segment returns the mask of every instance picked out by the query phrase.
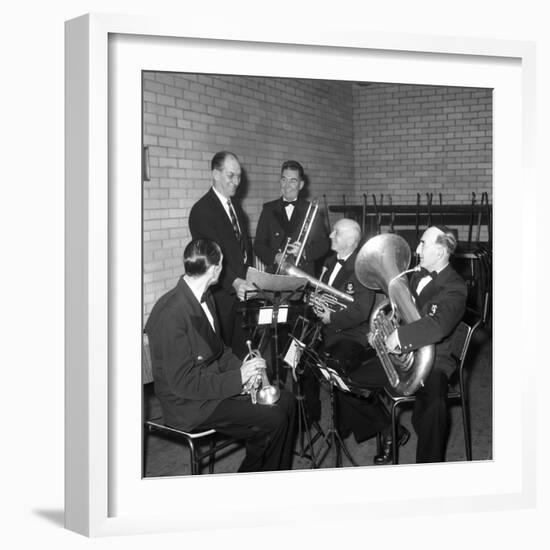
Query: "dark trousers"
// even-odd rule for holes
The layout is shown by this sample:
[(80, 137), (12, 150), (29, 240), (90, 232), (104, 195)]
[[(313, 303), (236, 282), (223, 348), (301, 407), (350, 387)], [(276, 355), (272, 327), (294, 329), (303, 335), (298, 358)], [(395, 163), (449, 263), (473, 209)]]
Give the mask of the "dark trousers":
[(445, 373), (434, 368), (421, 388), (417, 389), (412, 419), (412, 424), (418, 436), (416, 458), (416, 463), (441, 462), (445, 461), (445, 452), (447, 440), (448, 422), (448, 412), (446, 395), (448, 386), (448, 379)]
[[(444, 462), (448, 425), (448, 414), (446, 397), (448, 384), (448, 379), (445, 373), (434, 368), (422, 386), (417, 390), (413, 410), (412, 423), (417, 436), (416, 462)], [(385, 426), (382, 416), (378, 416), (371, 406), (355, 401), (355, 404), (347, 404), (344, 406), (353, 411), (347, 416), (345, 410), (340, 415), (351, 424), (351, 428), (354, 432), (369, 431), (362, 425), (371, 422), (374, 414), (378, 426), (382, 426), (381, 432), (387, 431), (390, 426), (390, 417), (386, 414), (386, 421)], [(354, 381), (365, 387), (374, 388), (388, 385), (386, 375), (378, 358), (374, 358), (364, 364), (351, 375)], [(349, 397), (344, 395), (346, 401), (350, 401)]]
[(380, 433), (389, 431), (391, 426), (389, 412), (380, 400), (378, 391), (386, 384), (387, 378), (377, 357), (365, 362), (348, 374), (349, 378), (360, 388), (373, 391), (368, 397), (359, 397), (353, 394), (337, 391), (337, 412), (338, 428), (342, 436), (346, 436), (351, 430), (358, 444)]
[(209, 418), (199, 425), (197, 429), (213, 428), (225, 435), (245, 440), (246, 455), (238, 471), (243, 472), (290, 470), (292, 465), (292, 457), (294, 446), (294, 427), (296, 412), (296, 403), (293, 395), (282, 389), (279, 401), (273, 405), (263, 405), (253, 404), (249, 395), (238, 396), (222, 400)]
[(219, 289), (212, 293), (216, 304), (217, 313), (221, 331), (221, 336), (226, 346), (231, 347), (234, 354), (242, 360), (248, 352), (248, 348), (245, 341), (249, 338), (248, 332), (243, 328), (243, 317), (242, 313), (238, 311), (239, 302), (236, 296), (231, 294), (226, 289)]

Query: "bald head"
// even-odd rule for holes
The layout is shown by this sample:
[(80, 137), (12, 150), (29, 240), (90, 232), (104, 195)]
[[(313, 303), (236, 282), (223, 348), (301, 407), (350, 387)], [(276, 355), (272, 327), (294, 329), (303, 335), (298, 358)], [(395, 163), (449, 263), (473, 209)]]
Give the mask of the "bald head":
[(355, 220), (344, 218), (336, 222), (330, 235), (331, 243), (331, 248), (341, 257), (351, 254), (356, 248), (361, 238), (361, 230), (359, 225)]
[(454, 235), (451, 230), (444, 226), (430, 226), (423, 234), (416, 250), (420, 262), (420, 266), (425, 268), (429, 271), (439, 271), (445, 267), (449, 262), (449, 258), (456, 248), (457, 243)]

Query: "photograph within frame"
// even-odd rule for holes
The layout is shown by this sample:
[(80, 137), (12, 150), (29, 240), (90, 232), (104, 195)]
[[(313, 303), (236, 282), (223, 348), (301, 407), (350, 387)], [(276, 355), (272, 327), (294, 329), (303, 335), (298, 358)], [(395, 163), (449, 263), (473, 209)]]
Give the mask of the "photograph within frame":
[[(141, 373), (134, 368), (141, 363), (142, 338), (136, 341), (142, 319), (141, 296), (141, 251), (141, 154), (140, 123), (142, 70), (219, 71), (213, 64), (214, 43), (221, 47), (225, 65), (236, 49), (229, 37), (208, 28), (193, 29), (192, 35), (202, 34), (208, 42), (206, 50), (181, 52), (182, 26), (161, 18), (153, 22), (137, 17), (87, 16), (68, 23), (68, 88), (67, 173), (68, 249), (81, 251), (77, 258), (68, 254), (69, 274), (67, 292), (67, 444), (66, 527), (90, 535), (134, 533), (210, 528), (214, 521), (219, 528), (237, 526), (234, 520), (226, 522), (226, 495), (231, 495), (232, 509), (247, 510), (245, 526), (296, 521), (296, 507), (278, 494), (293, 489), (296, 481), (283, 473), (262, 478), (271, 489), (272, 502), (259, 504), (238, 496), (251, 495), (256, 476), (213, 476), (202, 476), (200, 491), (190, 476), (151, 483), (141, 479)], [(518, 396), (522, 415), (513, 416), (498, 398), (494, 404), (496, 420), (504, 418), (523, 445), (512, 444), (496, 422), (493, 462), (468, 464), (468, 476), (462, 475), (462, 468), (448, 464), (427, 468), (420, 484), (409, 475), (409, 467), (375, 469), (342, 469), (335, 478), (331, 470), (299, 476), (300, 491), (307, 487), (313, 506), (300, 510), (300, 522), (317, 522), (329, 505), (334, 519), (361, 520), (367, 510), (372, 519), (410, 513), (412, 504), (417, 513), (499, 510), (533, 505), (535, 472), (529, 465), (534, 452), (533, 430), (527, 420), (534, 412), (530, 399), (535, 385), (527, 367)], [(496, 88), (495, 181), (498, 197), (495, 224), (500, 240), (526, 256), (532, 251), (531, 241), (521, 231), (515, 232), (505, 223), (506, 213), (518, 206), (511, 192), (519, 180), (527, 191), (535, 187), (525, 176), (530, 170), (528, 151), (533, 139), (534, 46), (526, 43), (465, 39), (458, 45), (454, 39), (383, 34), (356, 35), (335, 32), (323, 37), (324, 46), (356, 48), (354, 55), (365, 56), (370, 51), (384, 51), (382, 63), (361, 60), (361, 73), (369, 66), (378, 73), (375, 80), (389, 82), (397, 70), (401, 81), (423, 83), (435, 74), (447, 85), (468, 82)], [(263, 75), (266, 53), (278, 74), (283, 74), (276, 64), (284, 61), (275, 42), (283, 42), (282, 53), (291, 52), (299, 67), (320, 75), (326, 64), (301, 60), (302, 53), (317, 49), (320, 39), (303, 30), (298, 38), (278, 31), (271, 44), (247, 44), (246, 71)], [(496, 396), (517, 392), (517, 383), (511, 384), (512, 363), (533, 354), (524, 344), (509, 349), (504, 344), (513, 338), (512, 330), (500, 323), (495, 349), (499, 372)], [(495, 296), (506, 296), (511, 280), (503, 269), (495, 283)], [(496, 299), (494, 318), (505, 318), (505, 304)], [(493, 259), (501, 265), (507, 251), (500, 244)], [(332, 69), (337, 80), (342, 68), (354, 72), (345, 61)], [(181, 491), (195, 504), (182, 511)], [(365, 484), (368, 492), (349, 492), (359, 483)], [(214, 490), (218, 497), (215, 504), (203, 497)], [(106, 133), (112, 161), (107, 171)], [(261, 42), (270, 38), (263, 29), (261, 36), (248, 35)], [(285, 64), (285, 71), (292, 78), (298, 70)], [(83, 288), (94, 300), (83, 303)], [(150, 503), (155, 501), (157, 515), (151, 515)], [(210, 510), (207, 524), (201, 510)], [(302, 49), (296, 43), (317, 45)], [(311, 481), (320, 474), (323, 483)], [(522, 292), (531, 295), (528, 285)]]
[[(492, 459), (492, 332), (491, 328), (492, 144), (492, 90), (488, 88), (210, 74), (143, 71), (143, 146), (150, 154), (149, 179), (143, 180), (143, 304), (144, 324), (156, 300), (173, 286), (183, 272), (183, 249), (191, 238), (187, 219), (192, 206), (211, 186), (210, 158), (220, 149), (235, 152), (241, 162), (242, 178), (235, 197), (248, 216), (248, 235), (254, 235), (263, 204), (280, 196), (279, 180), (282, 161), (295, 158), (305, 166), (305, 184), (299, 195), (321, 203), (319, 215), (328, 231), (342, 216), (356, 220), (364, 231), (360, 245), (373, 235), (391, 232), (404, 236), (413, 252), (421, 233), (432, 223), (452, 226), (460, 243), (452, 263), (468, 283), (468, 305), (474, 312), (472, 323), (481, 320), (465, 368), (472, 377), (470, 407), (475, 407), (469, 420), (462, 420), (460, 407), (449, 407), (451, 432), (446, 459), (450, 462), (464, 460), (473, 452), (467, 446), (463, 422), (474, 425), (475, 445), (473, 460)], [(350, 436), (337, 454), (323, 437), (334, 414), (326, 384), (321, 384), (323, 421), (310, 427), (307, 406), (302, 427), (300, 423), (293, 469), (374, 464), (371, 459), (379, 450), (375, 437), (365, 441)], [(144, 420), (154, 419), (152, 434), (145, 430), (144, 476), (183, 475), (191, 472), (191, 460), (182, 460), (186, 437), (162, 428), (162, 410), (153, 389), (148, 343), (145, 338), (144, 363)], [(216, 459), (216, 472), (236, 472), (245, 450), (238, 448)], [(400, 450), (400, 464), (415, 463), (416, 434), (411, 424), (411, 407), (405, 410), (412, 442)], [(248, 338), (261, 338), (264, 355), (270, 360), (269, 327), (259, 335), (250, 322)], [(284, 370), (279, 384), (301, 393)], [(291, 317), (282, 331), (287, 334), (296, 318)], [(317, 279), (328, 250), (316, 265)], [(261, 259), (255, 255), (253, 265), (265, 269)], [(295, 304), (295, 311), (305, 311), (301, 304)], [(314, 454), (307, 452), (312, 438)], [(307, 356), (300, 370), (308, 368)]]

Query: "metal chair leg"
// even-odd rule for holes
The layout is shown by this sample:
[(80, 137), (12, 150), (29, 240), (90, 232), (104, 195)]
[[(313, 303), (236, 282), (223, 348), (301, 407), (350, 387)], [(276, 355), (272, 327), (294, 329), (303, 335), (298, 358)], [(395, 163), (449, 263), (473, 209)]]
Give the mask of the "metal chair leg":
[(472, 459), (471, 438), (471, 434), (469, 414), (468, 408), (467, 397), (465, 391), (465, 386), (463, 376), (461, 371), (459, 380), (460, 394), (460, 402), (462, 410), (462, 414), (464, 437), (466, 456), (466, 460), (471, 461)]
[(192, 440), (188, 440), (189, 449), (191, 466), (191, 475), (198, 475), (200, 472), (199, 464), (197, 462), (194, 444)]
[(398, 464), (398, 449), (399, 447), (397, 437), (398, 420), (397, 413), (398, 403), (393, 403), (391, 409), (391, 415), (392, 437), (392, 455), (393, 464)]
[(209, 473), (212, 474), (214, 473), (214, 464), (215, 460), (214, 449), (214, 437), (211, 437), (209, 443), (209, 447), (210, 453), (208, 459), (209, 457)]

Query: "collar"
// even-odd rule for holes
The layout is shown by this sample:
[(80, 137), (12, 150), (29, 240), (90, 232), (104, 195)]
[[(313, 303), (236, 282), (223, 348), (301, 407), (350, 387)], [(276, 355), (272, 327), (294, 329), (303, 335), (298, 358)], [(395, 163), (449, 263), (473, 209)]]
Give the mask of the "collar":
[(209, 287), (208, 287), (202, 292), (198, 289), (194, 287), (189, 284), (186, 276), (184, 275), (181, 279), (182, 281), (187, 287), (199, 304), (203, 303), (208, 299), (211, 294)]
[(230, 200), (232, 203), (232, 199), (226, 197), (216, 190), (214, 186), (211, 187), (211, 188), (216, 196), (219, 200), (224, 208), (224, 209), (228, 209), (227, 201)]
[(350, 253), (344, 256), (340, 257), (341, 256), (337, 254), (336, 259), (336, 261), (342, 264), (346, 262), (350, 257), (353, 253), (353, 252)]

